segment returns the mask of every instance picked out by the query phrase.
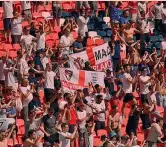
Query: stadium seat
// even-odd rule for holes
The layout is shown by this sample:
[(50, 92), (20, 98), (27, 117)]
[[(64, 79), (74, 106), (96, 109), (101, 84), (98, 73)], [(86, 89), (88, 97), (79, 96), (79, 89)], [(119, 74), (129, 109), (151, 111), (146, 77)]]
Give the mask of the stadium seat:
[(48, 12), (44, 11), (43, 13), (42, 11), (42, 18), (43, 16), (46, 20), (50, 18), (51, 18), (51, 16), (50, 12)]
[(13, 60), (17, 55), (17, 50), (13, 49), (10, 49), (9, 52), (9, 58), (10, 56)]
[(106, 32), (104, 31), (97, 31), (97, 34), (102, 37), (105, 37), (106, 36)]
[(58, 38), (58, 33), (54, 32), (52, 32), (48, 35), (52, 38), (51, 39), (57, 40), (59, 37)]
[(6, 52), (7, 54), (6, 50), (2, 49), (0, 49), (0, 57), (5, 56), (6, 56)]
[(30, 26), (28, 21), (23, 21), (22, 24), (23, 29), (25, 27), (29, 27)]
[(102, 143), (100, 139), (101, 138), (95, 137), (93, 139), (93, 144), (94, 142), (93, 147), (97, 147)]
[(35, 20), (37, 19), (35, 18), (42, 17), (41, 13), (36, 12), (35, 11), (32, 15)]
[(37, 8), (37, 10), (39, 13), (43, 11), (47, 11), (46, 10), (44, 5), (39, 5)]
[(72, 4), (71, 6), (70, 2), (66, 3), (63, 3), (62, 6), (62, 10), (68, 11), (73, 9)]
[(10, 49), (14, 49), (13, 48), (12, 44), (6, 44), (6, 42), (3, 46), (3, 48), (7, 51), (12, 50)]
[(163, 36), (161, 35), (158, 36), (158, 41), (163, 41)]
[(52, 11), (52, 5), (45, 5), (45, 10), (50, 11)]
[(109, 28), (107, 24), (102, 24), (102, 30), (105, 30)]
[(111, 37), (112, 35), (112, 30), (110, 28), (108, 31), (107, 29), (106, 35), (107, 37)]
[(96, 31), (89, 31), (88, 33), (88, 37), (92, 37), (91, 38), (98, 36)]
[(20, 44), (13, 44), (13, 49), (18, 50), (22, 49), (21, 48)]
[(88, 31), (92, 31), (95, 30), (95, 24), (93, 23), (89, 24), (88, 25)]
[(158, 41), (158, 37), (156, 36), (151, 36), (150, 39), (151, 42), (155, 42)]
[(49, 48), (53, 48), (55, 46), (54, 39), (48, 39), (47, 41), (46, 39), (46, 44)]
[(37, 17), (36, 20), (38, 22), (43, 22), (41, 23), (45, 24), (45, 18), (43, 17)]
[(100, 136), (105, 135), (107, 136), (107, 131), (103, 129), (97, 131), (97, 136), (98, 136), (102, 137)]
[(96, 39), (95, 42), (96, 45), (102, 45), (104, 42), (104, 40), (102, 39)]
[(25, 127), (24, 120), (22, 119), (16, 119), (16, 124), (18, 128), (18, 133), (17, 134), (22, 136), (23, 135), (25, 134), (25, 130), (24, 125)]
[(4, 29), (4, 27), (3, 20), (0, 20), (0, 31), (3, 31)]
[(72, 15), (68, 12), (63, 11), (62, 13), (62, 17), (65, 18), (70, 17)]

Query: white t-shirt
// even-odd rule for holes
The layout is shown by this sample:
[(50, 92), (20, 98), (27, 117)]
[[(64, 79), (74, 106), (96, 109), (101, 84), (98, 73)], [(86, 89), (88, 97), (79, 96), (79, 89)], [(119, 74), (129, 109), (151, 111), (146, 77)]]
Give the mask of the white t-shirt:
[(6, 68), (6, 64), (2, 62), (4, 61), (0, 60), (0, 80), (5, 80), (4, 71), (5, 66)]
[(22, 35), (21, 38), (21, 42), (24, 42), (25, 44), (26, 45), (31, 44), (33, 39), (35, 38), (35, 37), (29, 34), (27, 35)]
[(142, 33), (149, 33), (150, 31), (150, 23), (145, 19), (146, 20), (142, 20), (141, 23), (140, 29), (144, 32)]
[[(81, 111), (77, 111), (77, 116), (79, 120), (85, 118), (87, 113), (86, 112), (84, 109), (81, 113)], [(86, 120), (83, 121), (78, 123), (79, 124), (79, 128), (83, 128), (84, 129), (85, 128)]]
[(22, 23), (21, 25), (22, 21), (22, 18), (20, 17), (16, 19), (13, 19), (11, 22), (11, 34), (14, 35), (21, 35), (22, 33)]
[(85, 36), (85, 33), (89, 31), (88, 30), (87, 24), (89, 20), (89, 18), (84, 19), (86, 18), (82, 16), (79, 16), (78, 21), (78, 32), (84, 36)]
[(127, 79), (133, 80), (132, 79), (132, 78), (130, 74), (129, 73), (125, 73), (122, 75), (124, 75), (122, 79), (123, 84), (123, 88), (126, 94), (127, 93), (132, 93), (132, 83), (130, 83)]
[[(28, 105), (33, 98), (33, 96), (31, 92), (27, 98), (23, 98), (22, 101), (23, 107), (29, 106)], [(27, 87), (22, 87), (21, 85), (20, 90), (22, 94), (26, 94), (28, 90), (32, 89), (31, 88), (29, 84)]]
[(13, 18), (13, 2), (11, 1), (4, 1), (3, 6), (3, 7), (4, 13), (3, 11), (4, 18)]
[(148, 94), (149, 93), (149, 89), (148, 88), (150, 84), (150, 83), (145, 84), (141, 82), (144, 82), (150, 79), (150, 77), (148, 76), (141, 76), (139, 77), (140, 87), (140, 93), (143, 94)]
[(70, 147), (70, 139), (66, 139), (66, 137), (70, 137), (72, 134), (68, 132), (64, 133), (65, 132), (61, 132), (60, 134), (59, 132), (59, 141), (62, 142), (62, 146), (60, 147)]
[(13, 68), (14, 67), (7, 68), (9, 67), (5, 67), (4, 69), (5, 81), (5, 85), (8, 86), (14, 86), (16, 82), (16, 79), (13, 72), (11, 71)]
[(139, 14), (137, 14), (139, 18), (141, 17), (140, 12), (143, 11), (146, 13), (147, 6), (146, 2), (144, 3), (142, 3), (138, 2), (138, 9), (137, 13)]
[(162, 23), (165, 24), (166, 22), (166, 8), (162, 8), (162, 13), (161, 11), (162, 15), (165, 15), (163, 16), (162, 17)]
[[(63, 44), (65, 46), (70, 46), (72, 42), (71, 36), (69, 34), (68, 38), (66, 35), (62, 35), (64, 36), (61, 36), (60, 40), (60, 44)], [(63, 54), (67, 54), (68, 55), (70, 51), (70, 47), (65, 47), (63, 51)]]
[(155, 12), (155, 19), (162, 19), (162, 14), (161, 16), (162, 12), (163, 4), (159, 5), (154, 5), (153, 9), (151, 10)]
[(37, 50), (44, 49), (45, 49), (45, 39), (46, 33), (42, 33), (44, 34), (40, 35), (39, 39), (38, 37), (37, 46)]
[(24, 56), (20, 59), (19, 64), (19, 71), (23, 76), (23, 74), (27, 74), (29, 69), (28, 63), (27, 62)]
[(166, 41), (164, 41), (166, 40), (162, 41), (160, 45), (160, 49), (165, 50), (166, 50)]
[[(93, 108), (96, 108), (94, 110), (95, 112), (99, 112), (104, 110), (105, 112), (105, 105), (103, 100), (100, 104), (94, 103), (92, 105)], [(105, 121), (106, 120), (106, 116), (105, 113), (101, 113), (96, 115), (96, 120), (101, 121)]]
[(21, 2), (22, 10), (26, 10), (31, 9), (31, 5), (30, 1), (23, 1)]
[(40, 59), (44, 69), (46, 68), (46, 65), (49, 61), (48, 57), (44, 57)]
[(56, 75), (57, 74), (52, 71), (48, 72), (48, 70), (45, 74), (45, 88), (52, 89), (54, 89), (54, 78)]

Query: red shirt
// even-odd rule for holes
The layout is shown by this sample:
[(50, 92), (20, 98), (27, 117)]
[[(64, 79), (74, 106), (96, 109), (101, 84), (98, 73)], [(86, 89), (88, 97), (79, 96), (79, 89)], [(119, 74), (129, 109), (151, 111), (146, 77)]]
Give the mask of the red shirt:
[(71, 119), (69, 123), (71, 125), (76, 124), (77, 116), (75, 108), (72, 106), (71, 106), (69, 110)]

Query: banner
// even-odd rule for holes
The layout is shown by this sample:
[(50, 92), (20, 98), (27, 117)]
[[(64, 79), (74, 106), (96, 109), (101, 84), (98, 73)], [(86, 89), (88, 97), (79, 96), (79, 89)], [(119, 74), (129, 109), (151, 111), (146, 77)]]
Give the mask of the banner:
[(104, 88), (105, 86), (104, 81), (105, 73), (103, 72), (86, 71), (82, 70), (78, 70), (67, 68), (59, 68), (60, 76), (61, 83), (64, 91), (67, 92), (72, 92), (70, 91), (86, 88), (89, 86), (88, 83), (91, 82), (94, 84), (92, 85), (98, 84), (102, 87)]
[(8, 128), (10, 124), (14, 124), (15, 123), (15, 119), (13, 118), (0, 118), (0, 130), (2, 131), (6, 131)]
[[(74, 60), (78, 58), (78, 57), (82, 59), (83, 59), (84, 62), (89, 61), (90, 64), (94, 70), (99, 71), (105, 71), (107, 69), (111, 69), (112, 67), (111, 55), (110, 50), (108, 43), (105, 43), (105, 44), (91, 48), (90, 48), (85, 51), (79, 53), (71, 54), (70, 57), (74, 59)], [(70, 67), (74, 68), (73, 67), (74, 63), (73, 60), (70, 59)], [(76, 66), (75, 68), (77, 68)]]

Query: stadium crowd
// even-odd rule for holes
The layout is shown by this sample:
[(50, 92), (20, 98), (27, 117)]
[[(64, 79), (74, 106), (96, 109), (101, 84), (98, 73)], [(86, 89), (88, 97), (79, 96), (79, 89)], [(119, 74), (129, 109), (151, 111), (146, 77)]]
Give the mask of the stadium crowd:
[[(69, 147), (164, 147), (166, 143), (166, 74), (166, 2), (128, 1), (121, 2), (107, 1), (70, 1), (66, 2), (56, 1), (51, 2), (27, 1), (5, 1), (0, 3), (0, 111), (0, 146), (5, 147)], [(89, 80), (89, 87), (68, 92), (64, 91), (61, 82), (59, 68), (70, 68), (70, 56), (104, 44), (107, 41), (109, 45), (109, 54), (112, 61), (112, 66), (102, 71), (105, 72), (105, 88), (101, 87), (100, 83), (94, 84)], [(74, 62), (78, 65), (78, 70), (95, 71), (88, 61), (84, 62), (79, 56)]]

